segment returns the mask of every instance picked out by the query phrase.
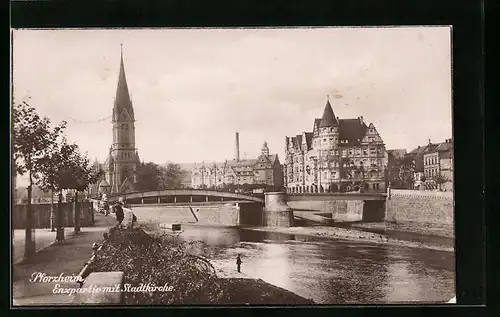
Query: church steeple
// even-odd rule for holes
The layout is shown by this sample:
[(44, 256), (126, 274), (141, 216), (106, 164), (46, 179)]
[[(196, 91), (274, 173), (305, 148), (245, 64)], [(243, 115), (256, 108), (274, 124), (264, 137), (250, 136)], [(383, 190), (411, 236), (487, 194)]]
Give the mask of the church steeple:
[(123, 57), (123, 48), (121, 44), (120, 68), (117, 87), (115, 100), (114, 104), (113, 115), (113, 121), (120, 121), (122, 114), (125, 110), (128, 115), (126, 119), (134, 121), (134, 115), (132, 103), (130, 96), (125, 73)]

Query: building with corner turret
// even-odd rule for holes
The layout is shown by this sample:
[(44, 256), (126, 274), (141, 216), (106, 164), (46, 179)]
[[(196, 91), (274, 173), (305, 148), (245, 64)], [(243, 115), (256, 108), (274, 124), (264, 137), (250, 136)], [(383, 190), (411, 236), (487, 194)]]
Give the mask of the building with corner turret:
[(98, 184), (91, 189), (91, 194), (101, 193), (113, 194), (131, 192), (135, 191), (135, 186), (137, 182), (137, 168), (140, 163), (138, 152), (135, 143), (135, 120), (133, 106), (126, 78), (123, 56), (123, 49), (120, 58), (120, 65), (116, 95), (112, 112), (112, 143), (109, 149), (108, 156), (104, 163), (100, 164), (97, 160), (93, 163), (96, 170), (102, 170), (104, 174)]
[(286, 155), (284, 167), (284, 181), (287, 192), (294, 193), (313, 193), (347, 191), (359, 190), (368, 192), (373, 191), (386, 191), (387, 155), (384, 143), (373, 123), (366, 124), (362, 116), (355, 119), (341, 119), (335, 116), (329, 100), (328, 99), (322, 117), (314, 120), (312, 132), (303, 132), (285, 139), (285, 151)]

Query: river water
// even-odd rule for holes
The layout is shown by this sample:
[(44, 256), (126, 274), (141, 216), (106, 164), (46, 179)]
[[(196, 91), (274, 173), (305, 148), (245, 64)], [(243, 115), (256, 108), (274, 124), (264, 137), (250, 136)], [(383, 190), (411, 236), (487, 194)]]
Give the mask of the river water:
[(210, 246), (210, 258), (227, 269), (236, 271), (236, 255), (240, 254), (243, 262), (242, 273), (247, 276), (260, 279), (293, 292), (303, 297), (312, 299), (319, 304), (353, 304), (443, 303), (455, 296), (455, 258), (453, 253), (440, 251), (374, 244), (364, 242), (318, 238), (257, 231), (234, 227), (213, 227), (184, 225), (183, 230), (177, 237), (180, 241), (202, 241)]

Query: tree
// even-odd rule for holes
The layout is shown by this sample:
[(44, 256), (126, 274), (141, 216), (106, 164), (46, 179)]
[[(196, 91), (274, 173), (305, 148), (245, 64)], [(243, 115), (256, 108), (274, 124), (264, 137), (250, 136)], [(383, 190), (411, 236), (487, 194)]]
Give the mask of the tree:
[(83, 193), (90, 185), (96, 183), (102, 174), (102, 170), (96, 171), (91, 164), (87, 154), (82, 155), (78, 150), (78, 146), (74, 152), (72, 157), (70, 163), (73, 167), (73, 178), (71, 184), (69, 188), (75, 190), (75, 197), (74, 201), (75, 205), (74, 222), (75, 230), (74, 228), (75, 233), (80, 232), (80, 208), (78, 198), (78, 193), (81, 192)]
[(41, 187), (45, 190), (50, 190), (58, 193), (58, 205), (56, 219), (56, 241), (60, 242), (64, 241), (63, 213), (62, 212), (62, 194), (63, 190), (73, 188), (75, 181), (75, 172), (78, 168), (77, 165), (78, 160), (75, 157), (79, 147), (75, 144), (68, 144), (65, 138), (49, 155), (47, 155), (44, 159), (43, 169), (41, 183)]
[(160, 166), (154, 163), (150, 162), (148, 163), (142, 163), (138, 166), (137, 171), (137, 179), (138, 177), (137, 189), (140, 191), (150, 191), (159, 189), (160, 175)]
[(177, 188), (181, 188), (183, 173), (181, 167), (177, 164), (170, 163), (165, 167), (161, 167), (161, 172), (159, 178), (159, 184), (158, 189)]
[(442, 188), (441, 185), (449, 181), (449, 179), (443, 175), (439, 174), (437, 176), (433, 178), (434, 182), (439, 186), (439, 190), (443, 189)]
[(25, 259), (33, 256), (35, 252), (35, 246), (32, 233), (33, 229), (33, 215), (31, 202), (33, 185), (37, 184), (42, 175), (43, 165), (47, 162), (44, 158), (51, 154), (56, 144), (57, 139), (61, 136), (66, 126), (66, 122), (62, 122), (57, 126), (53, 128), (50, 127), (50, 121), (47, 117), (41, 118), (34, 107), (31, 106), (26, 100), (18, 104), (14, 104), (12, 108), (12, 153), (16, 172), (21, 175), (28, 174), (29, 185), (27, 191), (28, 191), (25, 236)]

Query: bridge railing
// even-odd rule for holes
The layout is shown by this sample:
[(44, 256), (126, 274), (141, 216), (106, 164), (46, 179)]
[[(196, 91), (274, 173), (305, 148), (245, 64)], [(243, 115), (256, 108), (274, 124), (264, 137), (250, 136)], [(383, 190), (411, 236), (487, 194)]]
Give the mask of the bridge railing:
[(241, 194), (224, 191), (218, 191), (202, 189), (166, 189), (164, 190), (148, 191), (128, 192), (130, 193), (115, 194), (108, 197), (108, 201), (115, 201), (121, 197), (126, 200), (126, 199), (149, 198), (171, 196), (201, 196), (214, 197), (231, 198), (250, 201), (260, 202), (264, 202), (263, 198)]

